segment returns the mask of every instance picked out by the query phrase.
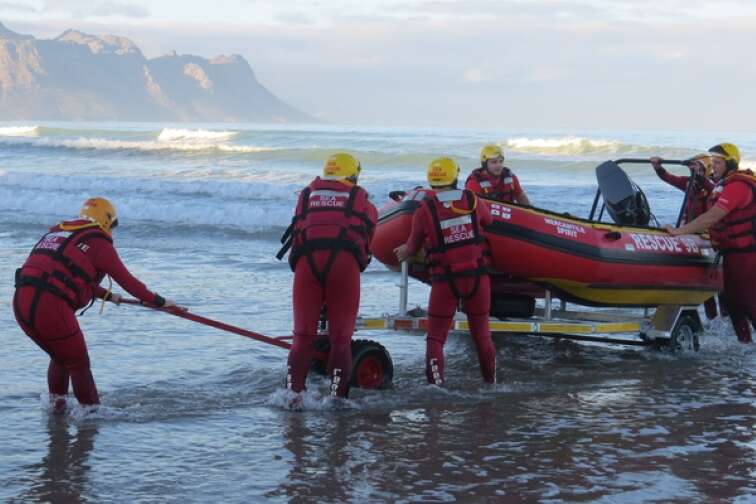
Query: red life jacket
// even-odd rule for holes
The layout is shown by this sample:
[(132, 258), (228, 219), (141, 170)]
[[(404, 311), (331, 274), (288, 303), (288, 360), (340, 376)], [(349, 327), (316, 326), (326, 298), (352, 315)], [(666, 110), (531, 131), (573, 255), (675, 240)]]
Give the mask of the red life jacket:
[(709, 199), (714, 185), (711, 180), (703, 176), (695, 174), (688, 176), (678, 176), (671, 174), (661, 167), (657, 168), (655, 166), (655, 170), (660, 179), (686, 193), (685, 205), (682, 222), (686, 223), (691, 221), (704, 212), (709, 208)]
[[(350, 186), (338, 181), (324, 180), (318, 177), (302, 193), (301, 203), (290, 225), (281, 240), (284, 245), (277, 256), (280, 260), (290, 247), (289, 264), (294, 272), (298, 261), (302, 256), (306, 257), (313, 272), (323, 284), (339, 251), (349, 251), (355, 258), (362, 272), (369, 264), (371, 256), (368, 243), (374, 225), (368, 214), (368, 194), (362, 187), (355, 185)], [(323, 271), (319, 271), (312, 256), (313, 251), (328, 250), (332, 252)]]
[(756, 251), (756, 178), (750, 170), (738, 171), (726, 176), (712, 193), (714, 198), (718, 198), (725, 186), (733, 182), (739, 181), (747, 183), (752, 193), (752, 202), (743, 209), (734, 209), (709, 230), (712, 243), (720, 253), (727, 253)]
[[(682, 221), (684, 223), (690, 222), (700, 215), (704, 213), (709, 207), (710, 196), (714, 186), (710, 180), (699, 176), (691, 175), (694, 177), (693, 184), (688, 194)], [(687, 185), (691, 182), (688, 176), (688, 183), (682, 190), (687, 190)]]
[(491, 173), (486, 169), (482, 167), (472, 171), (467, 179), (474, 179), (481, 188), (483, 196), (502, 202), (515, 202), (516, 195), (515, 193), (514, 176), (509, 168), (504, 167), (498, 178), (493, 177)]
[[(458, 298), (462, 297), (457, 290), (453, 280), (458, 277), (473, 276), (477, 279), (487, 271), (485, 240), (476, 210), (478, 201), (474, 193), (468, 190), (459, 191), (455, 190), (430, 195), (422, 202), (429, 211), (424, 214), (427, 220), (425, 227), (430, 230), (427, 240), (427, 258), (432, 281), (448, 281), (454, 293)], [(468, 296), (473, 296), (478, 284)]]
[(690, 222), (707, 210), (707, 204), (709, 196), (709, 192), (707, 189), (694, 186), (688, 196), (688, 201), (687, 201), (683, 217), (683, 223)]
[(93, 289), (102, 280), (102, 275), (92, 264), (85, 252), (88, 247), (87, 242), (96, 239), (104, 239), (111, 243), (113, 239), (97, 225), (86, 221), (73, 221), (59, 224), (50, 229), (33, 248), (29, 256), (21, 268), (16, 271), (16, 287), (33, 286), (51, 293), (65, 300), (73, 310), (86, 306), (93, 298)]

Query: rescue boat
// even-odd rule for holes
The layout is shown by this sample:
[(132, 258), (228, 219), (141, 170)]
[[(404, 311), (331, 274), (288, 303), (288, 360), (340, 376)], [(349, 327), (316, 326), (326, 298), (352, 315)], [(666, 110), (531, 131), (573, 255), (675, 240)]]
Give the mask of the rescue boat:
[[(542, 297), (545, 288), (567, 301), (590, 306), (651, 307), (662, 305), (699, 305), (722, 288), (722, 273), (708, 239), (698, 235), (672, 236), (662, 229), (640, 224), (627, 225), (580, 218), (539, 208), (522, 206), (480, 198), (491, 210), (493, 223), (484, 230), (491, 252), (492, 285), (495, 299), (497, 293)], [(410, 233), (412, 216), (430, 190), (418, 188), (410, 191), (392, 193), (392, 200), (381, 208), (372, 247), (374, 256), (388, 267), (394, 269), (400, 267), (392, 250), (406, 241)], [(631, 200), (640, 210), (640, 214), (650, 214), (641, 193), (627, 194), (625, 187), (618, 191), (616, 183), (607, 183), (607, 178), (618, 176), (616, 163), (603, 169), (597, 168), (601, 193), (611, 216), (620, 221)], [(410, 265), (410, 275), (423, 281), (429, 281), (421, 258), (417, 257)]]

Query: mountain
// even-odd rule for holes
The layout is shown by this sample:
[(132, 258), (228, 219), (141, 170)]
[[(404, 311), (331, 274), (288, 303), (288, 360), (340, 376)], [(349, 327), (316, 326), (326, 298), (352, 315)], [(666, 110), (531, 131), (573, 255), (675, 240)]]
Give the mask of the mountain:
[(96, 36), (69, 29), (55, 39), (38, 39), (13, 32), (0, 23), (0, 120), (94, 120), (216, 122), (314, 122), (313, 118), (283, 102), (259, 83), (247, 61), (240, 55), (220, 56), (209, 60), (197, 56), (172, 54), (148, 60), (136, 45), (127, 38), (111, 35)]

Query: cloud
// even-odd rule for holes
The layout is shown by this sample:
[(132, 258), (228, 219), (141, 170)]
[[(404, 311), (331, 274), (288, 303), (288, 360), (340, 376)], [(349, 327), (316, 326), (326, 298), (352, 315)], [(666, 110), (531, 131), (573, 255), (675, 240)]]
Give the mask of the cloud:
[(502, 80), (509, 77), (504, 75), (500, 69), (485, 62), (484, 64), (473, 67), (467, 68), (463, 71), (462, 78), (463, 82), (473, 84), (479, 84)]
[(463, 80), (467, 82), (474, 83), (486, 82), (491, 78), (485, 74), (485, 71), (479, 68), (471, 68), (464, 71), (463, 76)]
[(149, 17), (149, 11), (145, 6), (106, 1), (95, 5), (91, 13), (93, 16), (106, 17), (117, 16), (135, 18), (145, 18)]
[(577, 19), (588, 20), (592, 19), (613, 20), (642, 20), (648, 22), (684, 21), (689, 19), (734, 18), (748, 13), (752, 14), (756, 13), (756, 4), (748, 5), (744, 2), (735, 0), (723, 0), (716, 2), (705, 0), (529, 0), (419, 0), (412, 2), (390, 2), (374, 0), (366, 3), (375, 5), (373, 13), (400, 16), (410, 13), (433, 17), (442, 17), (492, 19), (528, 17), (534, 19), (539, 18), (544, 20)]
[(0, 2), (0, 11), (4, 12), (25, 13), (36, 13), (37, 11), (36, 7), (26, 4), (21, 4), (14, 2)]
[[(398, 18), (381, 13), (325, 24), (322, 19), (345, 20), (325, 9), (301, 10), (317, 23), (270, 23), (268, 18), (230, 22), (155, 22), (133, 23), (92, 18), (74, 23), (58, 19), (54, 30), (50, 20), (44, 34), (72, 27), (95, 33), (113, 33), (133, 39), (148, 56), (157, 56), (175, 47), (179, 52), (211, 57), (221, 53), (239, 53), (246, 57), (261, 82), (280, 97), (303, 110), (321, 113), (327, 120), (362, 124), (407, 125), (421, 124), (513, 128), (545, 127), (560, 128), (711, 128), (704, 119), (718, 110), (737, 110), (722, 127), (752, 129), (752, 118), (756, 116), (756, 97), (751, 91), (756, 75), (750, 52), (756, 45), (756, 16), (743, 15), (726, 21), (677, 16), (652, 21), (581, 16), (555, 18), (537, 14), (531, 4), (527, 15), (429, 17), (420, 12)], [(14, 27), (39, 36), (44, 24), (15, 23)], [(638, 0), (638, 9), (654, 8), (651, 2)], [(658, 0), (667, 8), (676, 5), (673, 1)], [(466, 5), (485, 6), (481, 0)]]
[(112, 18), (145, 18), (149, 16), (149, 10), (143, 5), (135, 3), (108, 0), (102, 1), (80, 0), (45, 0), (42, 5), (40, 12), (50, 15), (63, 14), (68, 15), (74, 18), (88, 18), (93, 17)]
[(307, 15), (301, 12), (284, 12), (276, 15), (275, 20), (283, 24), (294, 25), (312, 25), (316, 22), (314, 18)]

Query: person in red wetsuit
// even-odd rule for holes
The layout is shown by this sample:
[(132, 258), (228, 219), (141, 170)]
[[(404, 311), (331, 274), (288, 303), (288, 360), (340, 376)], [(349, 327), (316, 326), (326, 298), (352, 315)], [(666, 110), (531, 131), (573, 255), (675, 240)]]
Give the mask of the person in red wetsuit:
[(708, 154), (699, 154), (685, 162), (691, 171), (691, 176), (676, 176), (666, 171), (662, 166), (663, 160), (657, 156), (649, 159), (659, 178), (684, 192), (687, 190), (691, 177), (693, 177), (693, 184), (683, 214), (683, 223), (689, 222), (707, 210), (707, 200), (714, 187), (714, 182), (710, 179), (712, 175), (711, 158)]
[(415, 255), (425, 245), (431, 276), (431, 290), (428, 309), (428, 326), (426, 360), (426, 374), (429, 384), (444, 385), (444, 357), (443, 348), (457, 308), (461, 303), (469, 322), (471, 334), (475, 342), (482, 374), (485, 383), (495, 383), (495, 350), (489, 328), (490, 294), (490, 282), (486, 267), (486, 244), (482, 232), (484, 226), (491, 223), (492, 219), (487, 206), (481, 203), (471, 190), (456, 190), (459, 168), (453, 160), (448, 158), (439, 158), (430, 163), (428, 170), (428, 180), (435, 193), (424, 200), (422, 206), (414, 213), (411, 233), (407, 242), (394, 250), (398, 260), (403, 261)]
[[(660, 157), (651, 157), (649, 161), (660, 179), (684, 192), (688, 190), (691, 177), (693, 177), (693, 184), (690, 189), (683, 212), (682, 223), (684, 224), (691, 221), (708, 209), (708, 202), (715, 183), (711, 179), (712, 175), (711, 158), (708, 153), (703, 153), (693, 157), (685, 162), (691, 171), (691, 176), (676, 176), (665, 170), (662, 165), (663, 161)], [(705, 312), (708, 319), (715, 319), (718, 313), (716, 297), (712, 296), (704, 304)], [(724, 315), (727, 313), (722, 300), (719, 301)]]
[(128, 271), (121, 261), (113, 244), (112, 231), (118, 224), (116, 209), (105, 198), (91, 198), (84, 203), (79, 219), (60, 223), (53, 227), (39, 240), (22, 266), (16, 272), (13, 306), (16, 320), (23, 331), (51, 357), (47, 375), (51, 402), (57, 411), (64, 408), (70, 380), (75, 396), (81, 405), (99, 405), (99, 396), (92, 374), (85, 340), (74, 312), (94, 302), (94, 298), (120, 303), (120, 295), (112, 293), (99, 285), (107, 274), (132, 295), (144, 302), (159, 306), (176, 306), (173, 302), (150, 291)]
[(724, 297), (738, 340), (744, 343), (752, 342), (751, 325), (756, 328), (756, 239), (756, 178), (750, 170), (739, 171), (740, 153), (735, 145), (728, 143), (721, 143), (709, 149), (712, 159), (713, 173), (716, 185), (712, 192), (712, 205), (710, 209), (687, 224), (679, 228), (667, 226), (668, 233), (676, 235), (700, 232), (708, 229), (714, 246), (723, 257), (724, 287)]
[(481, 166), (471, 172), (465, 183), (465, 189), (488, 198), (503, 202), (516, 203), (522, 205), (531, 205), (529, 198), (522, 188), (516, 175), (508, 168), (503, 165), (504, 157), (502, 149), (497, 145), (491, 144), (483, 147), (480, 154)]
[(300, 193), (292, 223), (282, 239), (285, 244), (278, 255), (280, 260), (290, 247), (289, 263), (294, 273), (293, 294), (294, 338), (288, 359), (287, 388), (296, 393), (300, 401), (313, 355), (318, 323), (323, 307), (327, 306), (328, 333), (330, 345), (327, 371), (331, 379), (331, 396), (345, 398), (348, 394), (352, 368), (351, 343), (360, 301), (360, 275), (371, 260), (370, 245), (377, 220), (377, 210), (368, 198), (368, 193), (356, 183), (362, 167), (357, 159), (346, 153), (336, 153), (328, 158), (324, 165), (322, 177), (318, 177)]

